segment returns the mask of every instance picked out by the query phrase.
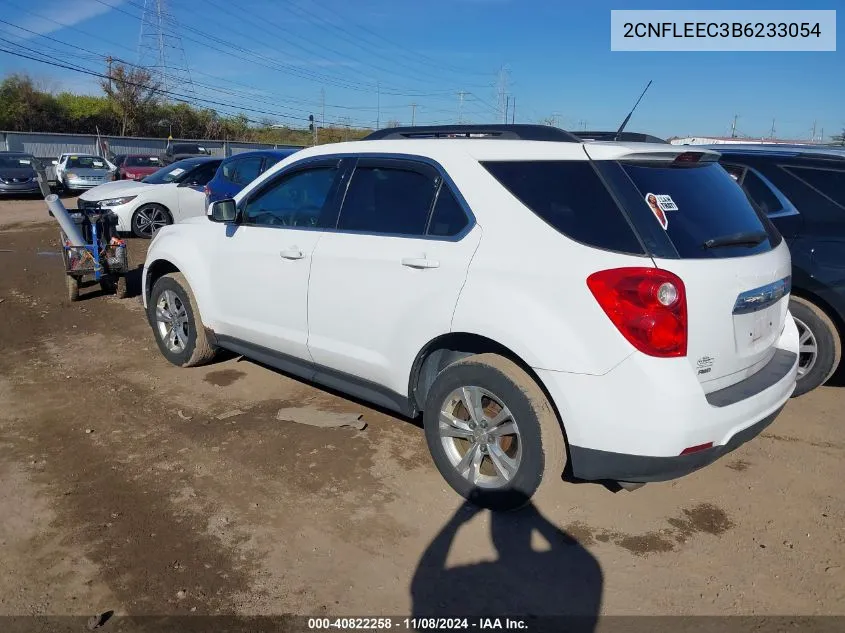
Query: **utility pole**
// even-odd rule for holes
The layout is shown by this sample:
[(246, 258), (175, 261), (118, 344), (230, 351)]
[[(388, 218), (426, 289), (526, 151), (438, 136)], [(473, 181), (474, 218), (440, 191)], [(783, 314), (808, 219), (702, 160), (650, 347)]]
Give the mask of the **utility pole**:
[(412, 110), (411, 119), (411, 126), (415, 126), (415, 112), (417, 107), (417, 103), (411, 103), (410, 106)]
[(508, 115), (510, 102), (510, 96), (506, 94), (505, 114), (504, 118), (504, 122), (506, 125), (508, 119)]
[(736, 127), (738, 116), (739, 115), (735, 114), (733, 120), (731, 128), (731, 138), (736, 138)]
[(376, 129), (380, 129), (380, 83), (381, 82), (377, 81), (377, 116)]
[(457, 93), (459, 98), (458, 114), (458, 118), (457, 123), (462, 125), (463, 121), (463, 114), (462, 116), (464, 99), (466, 93), (465, 91), (461, 91)]
[(325, 127), (325, 89), (321, 87), (321, 121), (320, 125), (321, 129)]
[(812, 134), (811, 141), (815, 143), (816, 137), (816, 126), (817, 122), (818, 121), (814, 120), (812, 130)]
[(770, 135), (770, 139), (772, 139), (772, 141), (775, 137), (775, 119), (773, 118), (771, 130)]
[(114, 59), (110, 55), (105, 58), (105, 59), (108, 65), (109, 88), (111, 91), (112, 89), (112, 66)]
[(513, 103), (511, 121), (512, 124), (515, 124), (516, 101), (516, 99), (514, 95)]

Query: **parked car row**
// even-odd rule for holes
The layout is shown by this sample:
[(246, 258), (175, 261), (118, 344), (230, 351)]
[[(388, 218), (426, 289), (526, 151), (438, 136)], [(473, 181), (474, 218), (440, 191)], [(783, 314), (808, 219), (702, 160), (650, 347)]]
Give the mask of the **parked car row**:
[(788, 307), (794, 277), (788, 244), (769, 218), (720, 165), (718, 152), (654, 142), (587, 141), (547, 126), (495, 125), (387, 129), (362, 141), (309, 148), (285, 157), (230, 198), (214, 199), (206, 213), (155, 232), (142, 275), (144, 306), (160, 351), (172, 364), (188, 367), (212, 361), (217, 350), (229, 350), (409, 416), (422, 415), (427, 445), (437, 468), (457, 494), (492, 508), (517, 508), (539, 491), (555, 493), (563, 475), (588, 481), (615, 481), (625, 488), (675, 478), (704, 467), (748, 441), (771, 424), (794, 391), (804, 342)]

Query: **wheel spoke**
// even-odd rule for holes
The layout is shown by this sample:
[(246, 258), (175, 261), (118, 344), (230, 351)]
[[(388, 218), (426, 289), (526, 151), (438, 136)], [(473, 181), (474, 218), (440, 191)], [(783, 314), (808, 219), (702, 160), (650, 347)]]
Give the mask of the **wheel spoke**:
[(172, 317), (168, 311), (158, 305), (156, 308), (156, 318), (159, 322), (166, 323), (170, 323), (173, 321)]
[(816, 351), (816, 346), (813, 344), (805, 344), (807, 345), (801, 344), (798, 350), (802, 353), (815, 353)]
[(440, 423), (439, 427), (441, 436), (448, 437), (453, 437), (471, 439), (474, 433), (467, 427), (467, 423), (452, 416), (445, 412), (440, 412)]
[(517, 434), (517, 427), (513, 421), (510, 421), (503, 423), (488, 431), (488, 435), (491, 437), (501, 437), (501, 436)]
[(803, 344), (810, 340), (812, 336), (812, 334), (807, 328), (801, 335), (799, 341), (799, 343)]
[(471, 474), (470, 482), (477, 484), (479, 480), (480, 476), (480, 469), (484, 454), (479, 447), (475, 452), (472, 459)]
[(467, 473), (474, 459), (476, 454), (480, 454), (479, 444), (473, 443), (461, 459), (455, 466), (456, 470), (464, 477), (469, 478)]
[(477, 424), (478, 423), (485, 418), (481, 405), (481, 391), (476, 387), (462, 387), (462, 401), (470, 416), (471, 420)]
[(174, 328), (176, 343), (179, 348), (183, 348), (186, 342), (185, 339), (185, 335), (183, 331), (182, 326), (177, 324)]
[(515, 474), (518, 467), (516, 461), (506, 454), (497, 443), (489, 444), (488, 453), (494, 466), (497, 471), (505, 480), (509, 481)]

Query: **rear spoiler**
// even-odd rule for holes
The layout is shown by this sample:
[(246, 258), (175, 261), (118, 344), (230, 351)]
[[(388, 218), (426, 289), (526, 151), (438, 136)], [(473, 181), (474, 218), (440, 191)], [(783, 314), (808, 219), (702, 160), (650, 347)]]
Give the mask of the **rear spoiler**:
[(616, 159), (621, 161), (644, 162), (652, 162), (693, 165), (697, 164), (706, 163), (718, 162), (721, 155), (719, 153), (709, 150), (697, 150), (695, 151), (667, 152), (634, 152), (620, 156)]

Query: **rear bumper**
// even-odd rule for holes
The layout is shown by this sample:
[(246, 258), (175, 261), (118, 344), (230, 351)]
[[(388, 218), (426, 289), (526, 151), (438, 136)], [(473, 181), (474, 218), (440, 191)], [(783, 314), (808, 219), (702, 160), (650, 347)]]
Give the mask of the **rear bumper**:
[[(608, 480), (639, 483), (665, 481), (685, 476), (710, 464), (757, 436), (774, 421), (781, 412), (781, 408), (731, 437), (726, 444), (685, 455), (670, 457), (659, 457), (624, 454), (574, 446), (570, 446), (570, 457), (573, 462), (573, 473), (577, 478), (591, 481)], [(577, 463), (577, 471), (574, 467)]]
[[(774, 355), (764, 368), (741, 382), (706, 395), (687, 358), (657, 359), (636, 352), (604, 375), (576, 374), (537, 369), (537, 373), (551, 396), (560, 414), (569, 444), (571, 473), (578, 479), (640, 482), (665, 480), (684, 475), (710, 463), (757, 435), (776, 418), (794, 390), (798, 363), (798, 334), (793, 319), (788, 316)], [(712, 442), (712, 448), (684, 455), (683, 450)]]

